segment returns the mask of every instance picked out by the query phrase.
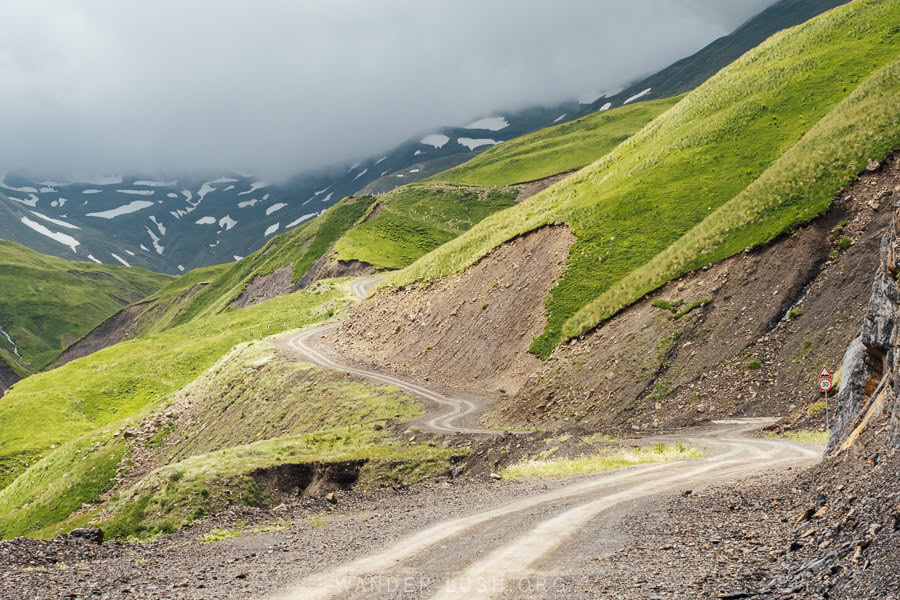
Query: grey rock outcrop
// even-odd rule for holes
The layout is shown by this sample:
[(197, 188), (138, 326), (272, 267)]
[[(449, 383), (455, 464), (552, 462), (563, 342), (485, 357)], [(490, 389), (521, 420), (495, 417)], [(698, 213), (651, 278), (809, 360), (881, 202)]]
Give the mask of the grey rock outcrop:
[(900, 272), (900, 232), (898, 228), (898, 214), (895, 214), (890, 229), (885, 235), (881, 244), (878, 269), (873, 282), (867, 315), (855, 337), (846, 350), (842, 364), (841, 381), (837, 399), (837, 411), (832, 425), (828, 448), (829, 452), (850, 434), (870, 404), (883, 389), (880, 384), (887, 378), (884, 384), (890, 387), (885, 409), (892, 415), (891, 438), (891, 447), (900, 447), (900, 404), (897, 400), (897, 392), (900, 388), (900, 355), (897, 351), (900, 298), (898, 290), (897, 277)]

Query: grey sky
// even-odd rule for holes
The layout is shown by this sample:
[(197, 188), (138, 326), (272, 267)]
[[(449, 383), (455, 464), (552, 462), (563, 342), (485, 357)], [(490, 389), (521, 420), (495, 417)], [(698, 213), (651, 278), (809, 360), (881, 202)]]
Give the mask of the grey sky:
[(0, 171), (21, 171), (56, 177), (115, 172), (178, 173), (250, 170), (273, 177), (381, 151), (415, 134), (445, 124), (462, 124), (493, 111), (562, 100), (595, 90), (610, 89), (669, 64), (731, 30), (775, 0), (410, 0), (243, 0), (30, 0), (0, 4)]

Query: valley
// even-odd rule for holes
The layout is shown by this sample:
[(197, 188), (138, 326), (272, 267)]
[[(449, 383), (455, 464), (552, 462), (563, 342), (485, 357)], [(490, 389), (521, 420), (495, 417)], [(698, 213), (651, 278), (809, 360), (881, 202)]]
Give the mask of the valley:
[[(900, 529), (900, 363), (900, 0), (780, 0), (698, 52), (601, 97), (482, 115), (465, 126), (427, 130), (386, 153), (273, 183), (245, 172), (209, 178), (126, 176), (65, 183), (9, 174), (0, 179), (0, 561), (0, 598), (298, 598), (470, 598), (801, 599), (898, 597)], [(818, 385), (823, 366), (834, 374), (831, 393)]]

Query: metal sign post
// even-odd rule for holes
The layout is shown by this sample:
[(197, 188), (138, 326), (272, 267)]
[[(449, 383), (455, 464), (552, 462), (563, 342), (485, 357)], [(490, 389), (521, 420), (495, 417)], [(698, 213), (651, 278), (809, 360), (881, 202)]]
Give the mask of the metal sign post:
[(820, 391), (824, 392), (825, 412), (825, 430), (828, 430), (829, 423), (828, 404), (828, 393), (832, 387), (832, 373), (824, 366), (819, 373), (817, 386)]

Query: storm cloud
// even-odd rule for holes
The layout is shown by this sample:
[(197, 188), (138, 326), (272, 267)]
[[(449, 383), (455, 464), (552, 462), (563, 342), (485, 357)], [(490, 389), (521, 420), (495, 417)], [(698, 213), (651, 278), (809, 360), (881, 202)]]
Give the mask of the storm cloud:
[(462, 124), (495, 111), (556, 102), (603, 89), (611, 90), (671, 63), (727, 33), (775, 0), (538, 0), (370, 1), (358, 0), (251, 1), (212, 0), (39, 0), (3, 3), (0, 14), (0, 169), (56, 178), (127, 172), (182, 174), (250, 170), (272, 178), (375, 153), (416, 134), (443, 125)]

